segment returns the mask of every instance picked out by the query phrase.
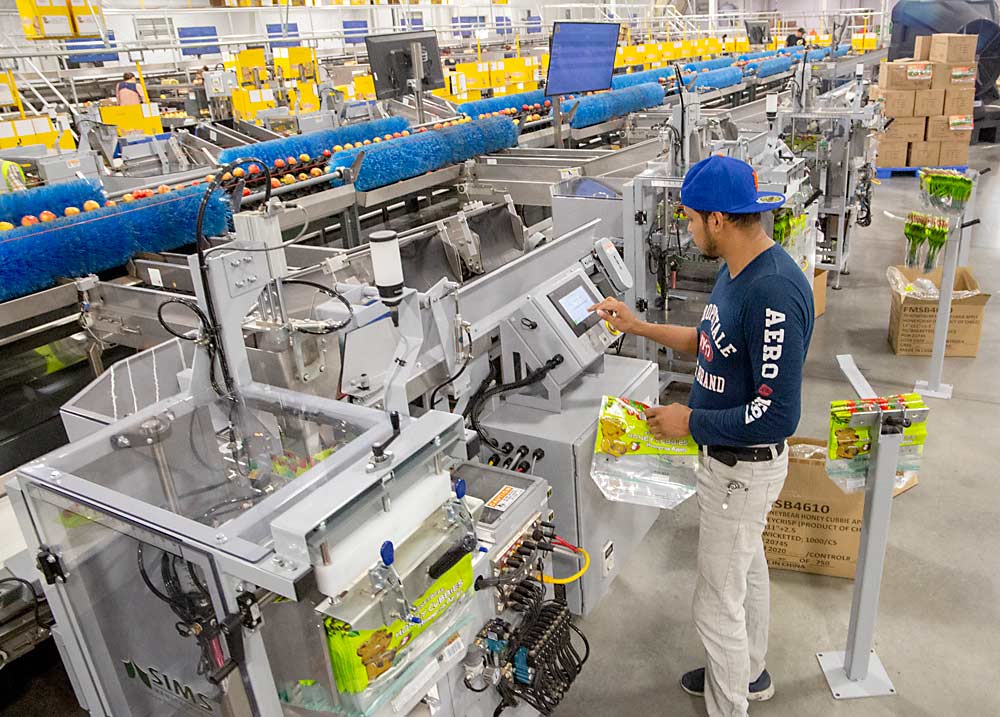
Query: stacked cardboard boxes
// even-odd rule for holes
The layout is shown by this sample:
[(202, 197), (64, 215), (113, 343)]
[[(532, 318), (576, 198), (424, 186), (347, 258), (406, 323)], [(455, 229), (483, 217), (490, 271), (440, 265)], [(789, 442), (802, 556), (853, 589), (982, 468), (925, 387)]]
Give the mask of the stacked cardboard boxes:
[(885, 131), (879, 135), (877, 165), (883, 167), (958, 166), (968, 165), (968, 150), (971, 137), (975, 88), (977, 35), (937, 34), (915, 38), (914, 57), (883, 64), (880, 69), (877, 95), (882, 99), (884, 116), (892, 120)]

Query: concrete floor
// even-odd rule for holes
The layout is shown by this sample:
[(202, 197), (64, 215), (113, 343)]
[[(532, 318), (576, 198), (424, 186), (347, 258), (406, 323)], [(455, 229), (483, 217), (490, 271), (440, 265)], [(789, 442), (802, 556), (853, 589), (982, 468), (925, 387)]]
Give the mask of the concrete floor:
[[(994, 483), (996, 466), (990, 443), (1000, 438), (1000, 380), (992, 360), (1000, 353), (1000, 309), (995, 298), (988, 307), (979, 358), (947, 360), (945, 377), (955, 384), (955, 399), (931, 402), (931, 428), (919, 487), (896, 499), (875, 645), (894, 682), (898, 696), (840, 703), (832, 699), (813, 655), (817, 649), (843, 649), (851, 601), (852, 581), (779, 571), (772, 572), (773, 619), (769, 665), (778, 693), (772, 701), (753, 707), (752, 714), (778, 717), (812, 715), (1000, 716), (1000, 570), (1000, 505)], [(684, 671), (703, 664), (702, 650), (690, 619), (697, 537), (696, 506), (692, 500), (679, 509), (663, 513), (637, 555), (631, 557), (608, 598), (582, 625), (595, 649), (591, 661), (557, 713), (558, 717), (604, 717), (608, 715), (704, 715), (703, 702), (685, 695), (676, 684)], [(826, 437), (829, 401), (853, 396), (833, 361), (836, 353), (851, 353), (880, 395), (911, 389), (915, 380), (926, 376), (927, 359), (894, 357), (886, 341), (889, 306), (885, 267), (903, 262), (904, 248), (901, 226), (881, 214), (885, 208), (899, 214), (918, 207), (915, 178), (894, 178), (876, 189), (874, 224), (856, 235), (851, 275), (843, 278), (841, 291), (829, 291), (827, 314), (818, 320), (806, 370), (803, 417), (798, 436)], [(64, 674), (51, 648), (0, 672), (0, 714), (24, 717), (79, 714)], [(985, 291), (1000, 290), (1000, 175), (984, 176), (980, 188), (980, 218), (970, 263)], [(974, 148), (973, 167), (1000, 166), (1000, 148)]]
[[(1000, 377), (993, 362), (1000, 351), (1000, 308), (995, 297), (988, 305), (978, 359), (947, 359), (944, 378), (956, 387), (953, 400), (929, 400), (931, 426), (919, 486), (895, 499), (875, 647), (897, 688), (897, 696), (848, 702), (833, 700), (813, 654), (820, 649), (844, 649), (853, 581), (772, 570), (772, 624), (768, 665), (777, 690), (773, 701), (751, 706), (753, 716), (849, 715), (882, 716), (1000, 715), (1000, 562), (1000, 504), (996, 491), (996, 459), (991, 449), (1000, 437)], [(581, 625), (596, 649), (584, 675), (556, 713), (558, 717), (595, 717), (609, 715), (705, 715), (704, 702), (684, 694), (677, 683), (684, 671), (704, 664), (703, 652), (690, 618), (697, 536), (697, 507), (692, 500), (677, 510), (664, 512), (603, 603)], [(856, 234), (850, 275), (842, 278), (842, 291), (828, 291), (827, 313), (818, 320), (806, 368), (800, 436), (826, 438), (829, 401), (854, 396), (833, 359), (836, 354), (851, 353), (880, 396), (912, 389), (915, 379), (926, 377), (928, 359), (895, 357), (886, 340), (890, 304), (885, 269), (904, 260), (902, 225), (882, 215), (885, 208), (897, 214), (918, 208), (917, 179), (892, 178), (876, 189), (874, 223)], [(982, 224), (977, 230), (969, 262), (984, 291), (1000, 291), (1000, 178), (994, 172), (982, 178), (979, 205)], [(1000, 168), (1000, 148), (974, 148), (972, 166)]]

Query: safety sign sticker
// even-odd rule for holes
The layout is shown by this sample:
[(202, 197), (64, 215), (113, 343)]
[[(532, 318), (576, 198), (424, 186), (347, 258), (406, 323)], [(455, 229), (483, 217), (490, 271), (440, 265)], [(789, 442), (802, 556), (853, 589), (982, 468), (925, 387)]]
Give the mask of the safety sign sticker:
[(505, 485), (485, 504), (487, 508), (491, 508), (500, 512), (504, 512), (513, 505), (516, 501), (525, 491), (525, 489)]

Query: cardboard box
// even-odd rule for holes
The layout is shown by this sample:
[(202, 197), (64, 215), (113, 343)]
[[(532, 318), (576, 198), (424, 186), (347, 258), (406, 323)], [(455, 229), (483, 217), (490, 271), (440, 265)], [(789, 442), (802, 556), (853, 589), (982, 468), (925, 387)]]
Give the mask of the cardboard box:
[(934, 116), (943, 114), (943, 108), (947, 91), (942, 89), (930, 89), (928, 90), (918, 90), (915, 94), (914, 109), (913, 114), (915, 118)]
[(933, 63), (932, 82), (931, 89), (947, 89), (951, 87), (975, 87), (975, 81), (977, 68), (974, 63)]
[[(788, 440), (791, 451), (788, 474), (784, 486), (769, 515), (763, 539), (769, 567), (853, 579), (858, 555), (864, 505), (864, 492), (844, 493), (827, 475), (825, 466), (827, 442), (819, 440), (793, 437)], [(917, 474), (898, 476), (894, 493), (895, 497), (918, 484)], [(818, 447), (813, 457), (800, 457), (795, 445)]]
[(895, 168), (906, 167), (908, 154), (909, 142), (892, 140), (893, 141), (882, 140), (878, 142), (876, 165), (880, 167)]
[(907, 167), (931, 167), (938, 166), (940, 147), (940, 142), (926, 141), (922, 142), (914, 142), (910, 143)]
[(968, 129), (952, 129), (951, 120), (950, 116), (927, 117), (926, 141), (955, 142), (962, 142), (969, 144), (971, 140), (971, 136), (972, 132)]
[(953, 115), (968, 115), (973, 114), (975, 94), (975, 87), (962, 88), (953, 86), (945, 91), (945, 95), (942, 112), (940, 114), (948, 116)]
[(881, 136), (889, 140), (913, 142), (925, 140), (925, 133), (927, 121), (926, 117), (922, 116), (918, 117), (902, 117), (893, 119)]
[(819, 269), (814, 269), (813, 291), (814, 305), (814, 317), (818, 318), (825, 313), (828, 278), (828, 271)]
[[(944, 141), (940, 142), (939, 160), (939, 166), (950, 167), (968, 166), (969, 160), (969, 141), (967, 139), (956, 141)], [(968, 135), (971, 133), (965, 132), (964, 134)]]
[(915, 100), (915, 91), (897, 90), (883, 90), (883, 106), (882, 111), (884, 116), (889, 117), (912, 117)]
[(914, 90), (931, 89), (933, 68), (931, 63), (920, 63), (913, 61), (896, 60), (898, 61), (880, 64), (879, 86), (884, 90)]
[(913, 56), (915, 60), (926, 61), (930, 59), (930, 53), (931, 37), (929, 34), (924, 36), (917, 36), (915, 39)]
[(976, 48), (978, 40), (978, 35), (968, 35), (945, 33), (932, 34), (929, 57), (932, 62), (952, 63), (974, 63), (976, 58)]
[[(932, 352), (934, 332), (938, 309), (938, 299), (919, 299), (908, 293), (894, 290), (892, 294), (888, 335), (890, 346), (897, 355), (930, 356)], [(977, 290), (981, 293), (965, 298), (953, 299), (947, 337), (945, 356), (950, 357), (975, 357), (978, 351), (980, 336), (986, 305), (991, 295), (982, 292), (969, 267), (958, 267), (954, 285), (955, 291)], [(911, 282), (919, 278), (927, 278), (940, 288), (942, 272), (941, 267), (926, 275), (918, 270), (899, 266), (898, 270)]]

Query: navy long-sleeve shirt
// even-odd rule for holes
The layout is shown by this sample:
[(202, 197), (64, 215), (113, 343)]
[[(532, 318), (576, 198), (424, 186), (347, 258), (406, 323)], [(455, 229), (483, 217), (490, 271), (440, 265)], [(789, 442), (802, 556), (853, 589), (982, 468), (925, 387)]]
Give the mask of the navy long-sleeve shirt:
[(720, 271), (698, 328), (698, 357), (695, 381), (689, 398), (691, 435), (699, 445), (745, 446), (780, 443), (794, 433), (800, 419), (802, 371), (813, 328), (814, 308), (811, 288), (800, 267), (778, 244), (759, 255), (733, 279), (726, 265)]

